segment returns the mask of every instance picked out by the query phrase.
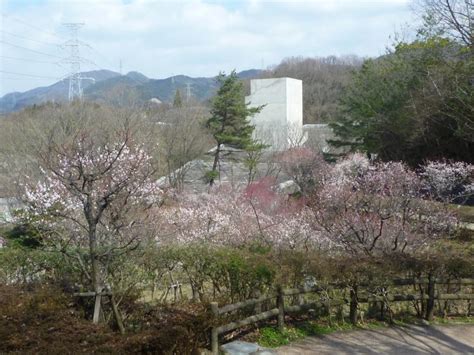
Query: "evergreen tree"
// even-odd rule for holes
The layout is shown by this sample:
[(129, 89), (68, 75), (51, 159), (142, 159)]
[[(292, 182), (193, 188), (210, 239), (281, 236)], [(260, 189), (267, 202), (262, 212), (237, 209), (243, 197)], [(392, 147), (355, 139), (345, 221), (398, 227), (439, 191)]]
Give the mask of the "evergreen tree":
[(413, 42), (409, 43), (398, 41), (393, 50), (386, 55), (374, 60), (367, 60), (359, 71), (354, 74), (352, 82), (346, 89), (341, 101), (343, 108), (337, 120), (331, 124), (337, 137), (332, 144), (377, 154), (383, 160), (402, 160), (415, 167), (426, 160), (440, 160), (447, 159), (474, 162), (474, 93), (473, 86), (474, 60), (472, 38), (468, 34), (470, 10), (461, 3), (450, 0), (420, 0), (423, 24)]
[(212, 169), (207, 175), (208, 180), (211, 186), (218, 175), (218, 167), (221, 153), (222, 145), (228, 145), (236, 148), (245, 149), (253, 145), (252, 134), (255, 127), (249, 123), (248, 118), (261, 111), (264, 106), (251, 108), (245, 102), (243, 84), (238, 77), (234, 69), (228, 77), (224, 73), (220, 73), (217, 79), (220, 86), (214, 99), (212, 100), (211, 115), (206, 122), (206, 126), (216, 141), (217, 145), (214, 155), (214, 161)]
[(183, 106), (183, 104), (181, 94), (179, 89), (177, 89), (175, 93), (174, 99), (173, 102), (173, 107), (175, 108), (179, 108)]
[(472, 123), (474, 119), (474, 96), (472, 77), (474, 66), (473, 57), (468, 55), (468, 48), (446, 38), (437, 37), (419, 39), (411, 43), (399, 43), (393, 52), (376, 60), (367, 60), (360, 71), (356, 73), (342, 98), (343, 110), (337, 120), (331, 124), (338, 138), (331, 142), (334, 146), (342, 146), (377, 154), (383, 160), (403, 160), (414, 167), (426, 160), (451, 159), (472, 162), (474, 147), (474, 131)]

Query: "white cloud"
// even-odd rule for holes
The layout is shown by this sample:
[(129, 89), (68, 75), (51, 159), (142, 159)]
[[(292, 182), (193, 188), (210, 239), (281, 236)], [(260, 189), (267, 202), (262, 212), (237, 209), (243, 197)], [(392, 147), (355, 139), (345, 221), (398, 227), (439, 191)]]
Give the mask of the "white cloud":
[[(125, 71), (137, 70), (151, 77), (158, 78), (179, 74), (195, 76), (212, 76), (223, 70), (261, 68), (262, 59), (266, 65), (276, 64), (284, 57), (300, 55), (309, 56), (336, 54), (356, 54), (366, 56), (380, 55), (388, 43), (388, 36), (411, 18), (407, 0), (361, 1), (350, 0), (276, 1), (250, 0), (214, 1), (192, 0), (187, 1), (107, 0), (84, 0), (80, 1), (36, 0), (25, 1), (11, 0), (5, 2), (2, 11), (9, 16), (2, 17), (1, 30), (44, 42), (61, 42), (53, 33), (65, 38), (68, 33), (60, 26), (64, 22), (84, 22), (85, 26), (80, 30), (80, 38), (91, 45), (95, 51), (84, 49), (82, 54), (102, 67), (117, 70), (121, 58)], [(66, 74), (67, 70), (54, 64), (38, 63), (1, 58), (1, 70), (43, 76), (59, 77)], [(50, 84), (52, 80), (23, 77), (2, 73), (0, 95), (16, 90), (22, 91), (36, 86)], [(2, 40), (53, 55), (64, 56), (59, 48), (13, 37), (2, 32)], [(1, 43), (1, 55), (5, 56), (54, 62), (56, 59)], [(37, 30), (24, 24), (33, 25)]]

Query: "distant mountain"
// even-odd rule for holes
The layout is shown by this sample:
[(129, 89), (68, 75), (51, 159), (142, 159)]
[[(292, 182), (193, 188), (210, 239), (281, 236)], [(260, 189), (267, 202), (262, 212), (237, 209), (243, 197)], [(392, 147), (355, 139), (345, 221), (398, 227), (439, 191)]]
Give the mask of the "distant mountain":
[[(67, 100), (69, 87), (69, 81), (65, 79), (46, 87), (39, 87), (22, 93), (16, 92), (7, 94), (0, 98), (0, 113), (5, 113), (19, 110), (27, 106), (35, 104), (39, 104), (50, 101), (62, 101)], [(107, 70), (99, 70), (82, 73), (82, 76), (95, 79), (95, 83), (99, 83), (102, 81), (119, 76), (121, 74)], [(82, 83), (85, 91), (90, 86), (94, 86), (94, 82), (90, 80), (84, 80)]]
[[(157, 98), (162, 102), (172, 102), (175, 92), (179, 89), (183, 98), (186, 98), (188, 94), (199, 101), (207, 100), (215, 94), (217, 88), (217, 84), (214, 77), (210, 78), (195, 78), (179, 75), (164, 79), (151, 79), (140, 73), (135, 71), (130, 72), (124, 75), (108, 70), (100, 70), (81, 73), (85, 77), (95, 78), (95, 82), (88, 80), (83, 80), (83, 92), (86, 100), (116, 104), (126, 104), (130, 102), (144, 103), (153, 98)], [(19, 110), (27, 106), (52, 101), (67, 101), (69, 87), (69, 83), (66, 79), (49, 86), (36, 88), (22, 93), (16, 92), (7, 94), (0, 98), (0, 113), (7, 113)], [(260, 74), (260, 70), (251, 69), (238, 73), (239, 77), (243, 79), (257, 78)]]
[(138, 83), (144, 83), (148, 81), (150, 79), (141, 73), (134, 71), (132, 71), (128, 73), (127, 72), (126, 77), (127, 77)]
[(262, 70), (256, 69), (251, 69), (243, 71), (242, 71), (238, 73), (239, 78), (244, 79), (251, 79), (259, 77), (262, 73)]

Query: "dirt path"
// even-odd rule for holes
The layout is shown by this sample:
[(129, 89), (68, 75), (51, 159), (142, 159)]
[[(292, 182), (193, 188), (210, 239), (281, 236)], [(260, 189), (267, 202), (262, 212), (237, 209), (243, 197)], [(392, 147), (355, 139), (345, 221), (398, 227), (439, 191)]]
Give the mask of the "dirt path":
[(427, 326), (413, 326), (383, 328), (375, 330), (362, 330), (336, 333), (319, 337), (311, 337), (284, 347), (278, 348), (277, 354), (283, 355), (304, 354), (417, 354), (474, 354), (474, 325)]

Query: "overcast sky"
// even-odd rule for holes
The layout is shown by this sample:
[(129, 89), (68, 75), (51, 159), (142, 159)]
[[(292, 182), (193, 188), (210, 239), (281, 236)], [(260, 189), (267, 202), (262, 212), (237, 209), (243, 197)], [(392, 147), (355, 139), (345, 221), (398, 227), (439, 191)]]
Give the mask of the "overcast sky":
[(376, 56), (383, 54), (393, 34), (413, 22), (409, 0), (297, 0), (289, 1), (247, 0), (215, 1), (193, 0), (182, 1), (146, 0), (0, 0), (2, 5), (0, 50), (0, 96), (13, 91), (23, 91), (39, 86), (49, 85), (68, 74), (68, 66), (57, 65), (68, 53), (58, 45), (68, 39), (68, 33), (62, 24), (68, 22), (81, 22), (85, 24), (79, 32), (79, 39), (91, 46), (81, 48), (81, 56), (93, 62), (82, 66), (82, 71), (102, 68), (118, 71), (122, 60), (122, 72), (138, 71), (152, 78), (163, 78), (180, 74), (192, 76), (215, 76), (219, 71), (244, 70), (278, 64), (283, 58), (293, 56), (320, 56), (350, 54), (365, 56)]

